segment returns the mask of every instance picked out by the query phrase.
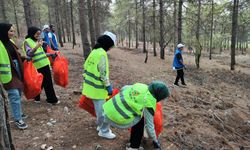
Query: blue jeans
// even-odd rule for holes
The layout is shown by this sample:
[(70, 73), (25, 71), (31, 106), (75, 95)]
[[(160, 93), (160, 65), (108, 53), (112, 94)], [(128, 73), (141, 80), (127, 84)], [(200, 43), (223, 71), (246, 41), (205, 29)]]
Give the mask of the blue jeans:
[(104, 98), (103, 100), (94, 100), (93, 98), (92, 102), (93, 101), (96, 114), (97, 120), (97, 126), (101, 127), (100, 128), (100, 130), (102, 133), (106, 133), (109, 132), (110, 126), (109, 124), (104, 124), (104, 117), (105, 119), (103, 111), (103, 105), (105, 102)]
[(22, 120), (22, 116), (21, 101), (21, 91), (18, 89), (9, 89), (11, 90), (7, 90), (8, 96), (8, 97), (10, 104), (12, 112), (12, 116), (13, 116), (15, 121), (19, 121)]

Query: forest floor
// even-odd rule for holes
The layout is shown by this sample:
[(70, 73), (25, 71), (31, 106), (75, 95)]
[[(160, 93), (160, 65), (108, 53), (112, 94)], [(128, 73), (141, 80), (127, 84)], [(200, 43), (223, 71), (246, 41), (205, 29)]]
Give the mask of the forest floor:
[[(165, 55), (165, 60), (160, 60), (158, 56), (154, 58), (152, 53), (149, 53), (148, 63), (144, 64), (145, 55), (140, 51), (116, 48), (109, 51), (110, 67), (110, 76), (112, 84), (116, 88), (120, 88), (127, 84), (132, 84), (138, 82), (145, 83), (149, 83), (154, 80), (161, 80), (167, 83), (171, 90), (171, 97), (163, 102), (164, 124), (164, 130), (160, 137), (162, 150), (189, 149), (214, 149), (218, 150), (227, 149), (250, 149), (250, 56), (236, 56), (236, 71), (229, 71), (230, 58), (228, 55), (213, 55), (212, 61), (202, 57), (201, 62), (201, 69), (197, 70), (195, 66), (193, 55), (184, 54), (184, 59), (187, 65), (185, 76), (187, 87), (174, 87), (172, 86), (176, 73), (172, 69), (172, 65), (173, 55)], [(32, 101), (23, 100), (23, 107), (24, 111), (29, 117), (26, 121), (29, 126), (28, 130), (20, 131), (15, 127), (12, 120), (11, 125), (13, 141), (17, 150), (39, 150), (42, 144), (47, 144), (47, 146), (53, 146), (55, 150), (68, 150), (72, 149), (81, 150), (92, 150), (96, 149), (107, 150), (124, 150), (129, 138), (129, 134), (128, 130), (112, 129), (117, 136), (116, 140), (108, 140), (98, 137), (96, 129), (95, 120), (91, 115), (77, 106), (79, 98), (81, 97), (82, 81), (82, 66), (83, 62), (82, 51), (78, 46), (73, 51), (68, 43), (61, 51), (69, 59), (69, 84), (67, 88), (62, 88), (58, 86), (54, 86), (57, 95), (61, 101), (60, 105), (52, 106), (46, 103), (45, 98), (44, 91), (41, 98), (41, 104), (37, 104)], [(142, 141), (142, 146), (147, 150), (152, 150), (151, 140), (146, 139)]]

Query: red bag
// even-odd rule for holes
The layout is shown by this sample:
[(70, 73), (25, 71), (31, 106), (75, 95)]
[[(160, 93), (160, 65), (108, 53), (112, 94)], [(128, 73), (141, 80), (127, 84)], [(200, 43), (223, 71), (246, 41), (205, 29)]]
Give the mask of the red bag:
[[(57, 53), (55, 51), (51, 49), (51, 47), (47, 45), (46, 49), (46, 53), (53, 54)], [(48, 56), (48, 58), (50, 62), (51, 66), (53, 66), (53, 60), (51, 56)]]
[(163, 130), (163, 119), (162, 106), (160, 102), (159, 101), (156, 105), (156, 110), (154, 116), (154, 121), (155, 131), (158, 138), (159, 136), (159, 135)]
[[(83, 94), (81, 98), (80, 98), (78, 106), (83, 109), (90, 113), (92, 116), (96, 117), (94, 106), (93, 101), (89, 98), (88, 98), (84, 95)], [(112, 95), (107, 98), (106, 101), (110, 100), (112, 97), (119, 93), (119, 90), (118, 89), (114, 89)]]
[(65, 87), (68, 85), (68, 60), (66, 58), (59, 55), (55, 58), (55, 60), (53, 64), (53, 77), (56, 84), (60, 86)]
[(32, 99), (34, 98), (41, 93), (41, 87), (43, 79), (43, 75), (42, 74), (37, 72), (36, 68), (34, 66), (32, 61), (24, 61), (24, 93), (26, 98), (28, 99)]

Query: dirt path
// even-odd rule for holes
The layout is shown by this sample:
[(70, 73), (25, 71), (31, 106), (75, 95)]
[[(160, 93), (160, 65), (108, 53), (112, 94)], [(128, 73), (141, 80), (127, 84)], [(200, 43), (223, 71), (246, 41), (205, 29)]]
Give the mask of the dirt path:
[[(193, 56), (184, 55), (185, 59), (188, 65), (188, 69), (185, 73), (188, 86), (187, 88), (173, 88), (172, 84), (175, 77), (175, 72), (171, 70), (172, 56), (166, 55), (165, 61), (155, 57), (150, 53), (148, 63), (144, 65), (144, 54), (137, 51), (114, 49), (109, 53), (110, 63), (110, 77), (114, 87), (120, 88), (127, 84), (132, 84), (136, 82), (149, 83), (153, 80), (161, 80), (167, 83), (171, 89), (172, 95), (168, 100), (163, 102), (164, 120), (164, 130), (161, 136), (162, 149), (166, 150), (181, 149), (240, 149), (240, 147), (250, 148), (250, 94), (250, 79), (249, 66), (238, 66), (239, 70), (231, 72), (225, 64), (223, 64), (225, 58), (216, 58), (211, 61), (204, 58), (201, 63), (202, 69), (199, 70), (195, 69), (194, 60)], [(27, 121), (29, 128), (23, 131), (16, 129), (13, 123), (11, 124), (15, 146), (19, 150), (39, 150), (42, 143), (53, 146), (55, 150), (68, 150), (72, 149), (83, 150), (88, 150), (95, 149), (96, 146), (101, 146), (101, 150), (122, 150), (129, 139), (129, 132), (126, 130), (112, 129), (117, 135), (116, 140), (106, 140), (98, 137), (95, 124), (95, 119), (85, 112), (77, 107), (77, 103), (80, 96), (82, 81), (82, 66), (83, 62), (81, 49), (78, 46), (74, 51), (70, 50), (70, 46), (66, 43), (66, 47), (62, 50), (63, 54), (67, 57), (70, 63), (69, 72), (69, 77), (70, 85), (65, 89), (55, 85), (56, 92), (62, 102), (56, 106), (48, 105), (45, 101), (45, 96), (42, 96), (42, 104), (37, 104), (32, 101), (24, 100), (23, 105), (25, 113), (29, 115)], [(146, 150), (152, 149), (150, 140), (146, 140), (142, 143)]]

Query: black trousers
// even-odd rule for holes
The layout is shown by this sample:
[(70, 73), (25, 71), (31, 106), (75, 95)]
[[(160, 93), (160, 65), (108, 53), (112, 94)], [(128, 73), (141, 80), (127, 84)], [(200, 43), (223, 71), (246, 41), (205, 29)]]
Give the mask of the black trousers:
[[(43, 74), (42, 90), (44, 88), (47, 99), (45, 100), (49, 103), (56, 103), (58, 100), (55, 94), (55, 93), (52, 80), (51, 73), (49, 65), (46, 66), (39, 69), (38, 70), (39, 73)], [(39, 95), (35, 97), (35, 99), (36, 101), (40, 101), (40, 93)]]
[(183, 85), (184, 83), (185, 85), (184, 77), (184, 73), (183, 69), (179, 69), (178, 71), (177, 69), (177, 76), (176, 77), (175, 84), (178, 84), (180, 78)]
[(137, 124), (132, 127), (130, 138), (130, 143), (131, 143), (130, 147), (133, 148), (139, 148), (140, 146), (143, 135), (144, 129), (144, 118), (142, 118)]

